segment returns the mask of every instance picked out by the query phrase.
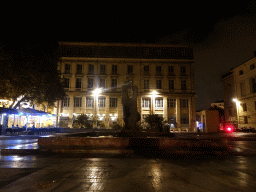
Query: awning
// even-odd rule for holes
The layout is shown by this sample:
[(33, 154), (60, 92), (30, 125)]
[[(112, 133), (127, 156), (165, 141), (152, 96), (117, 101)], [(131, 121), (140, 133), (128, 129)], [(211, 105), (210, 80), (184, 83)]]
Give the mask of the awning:
[(21, 108), (23, 109), (18, 109), (19, 114), (30, 115), (39, 116), (48, 115), (48, 113), (46, 112), (41, 111), (30, 108)]
[(5, 114), (3, 113), (10, 114), (18, 114), (18, 110), (10, 108), (6, 108), (0, 107), (0, 114)]

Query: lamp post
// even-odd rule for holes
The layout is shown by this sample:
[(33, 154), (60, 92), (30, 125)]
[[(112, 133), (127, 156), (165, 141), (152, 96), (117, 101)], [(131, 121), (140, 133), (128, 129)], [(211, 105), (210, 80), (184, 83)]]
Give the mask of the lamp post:
[(239, 99), (234, 98), (233, 101), (234, 102), (236, 103), (236, 107), (237, 117), (237, 126), (239, 123), (239, 107), (240, 101), (237, 100)]
[(93, 115), (95, 122), (94, 126), (97, 127), (97, 117), (98, 113), (97, 115), (98, 103), (98, 97), (101, 92), (101, 89), (98, 88), (94, 90), (93, 93), (95, 102), (94, 103), (94, 117)]

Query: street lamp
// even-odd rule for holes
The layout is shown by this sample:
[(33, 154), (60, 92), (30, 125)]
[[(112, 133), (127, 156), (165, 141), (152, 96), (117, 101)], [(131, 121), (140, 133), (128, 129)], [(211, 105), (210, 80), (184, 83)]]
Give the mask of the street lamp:
[(98, 97), (101, 92), (101, 89), (97, 88), (93, 91), (93, 93), (95, 102), (94, 107), (95, 110), (94, 113), (95, 126), (97, 127), (97, 111), (98, 101)]
[(237, 98), (235, 98), (234, 97), (233, 102), (237, 103), (236, 104), (237, 118), (237, 126), (239, 123), (239, 118), (238, 120), (239, 116), (239, 108), (240, 100), (239, 102)]

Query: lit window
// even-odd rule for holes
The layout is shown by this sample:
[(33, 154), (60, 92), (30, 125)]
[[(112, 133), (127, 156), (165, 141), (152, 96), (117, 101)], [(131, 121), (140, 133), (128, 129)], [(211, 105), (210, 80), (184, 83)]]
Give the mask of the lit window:
[(105, 97), (99, 97), (98, 100), (98, 107), (100, 108), (104, 108), (105, 107), (106, 99)]
[(94, 99), (91, 97), (86, 97), (86, 107), (89, 108), (93, 108), (94, 106)]
[(74, 107), (81, 107), (82, 101), (82, 97), (74, 97)]
[(155, 101), (155, 108), (162, 108), (163, 106), (163, 99), (161, 98), (156, 98)]
[(150, 98), (143, 98), (142, 101), (142, 108), (150, 108)]
[(65, 97), (62, 101), (62, 107), (69, 107), (69, 103), (70, 99), (69, 97)]

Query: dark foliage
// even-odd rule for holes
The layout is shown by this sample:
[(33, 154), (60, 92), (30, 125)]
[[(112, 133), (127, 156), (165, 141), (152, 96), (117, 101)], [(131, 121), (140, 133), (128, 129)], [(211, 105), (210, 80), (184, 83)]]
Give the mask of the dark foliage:
[[(23, 96), (23, 99), (20, 101), (29, 101), (33, 103), (39, 103), (47, 102), (50, 106), (57, 100), (62, 99), (65, 95), (59, 72), (57, 69), (57, 63), (59, 59), (59, 47), (57, 42), (36, 42), (38, 43), (27, 42), (17, 42), (13, 43), (7, 42), (2, 42), (0, 49), (0, 93), (0, 97), (4, 98), (8, 98), (16, 101), (18, 97)], [(13, 103), (14, 105), (10, 107), (16, 108), (20, 103)]]

